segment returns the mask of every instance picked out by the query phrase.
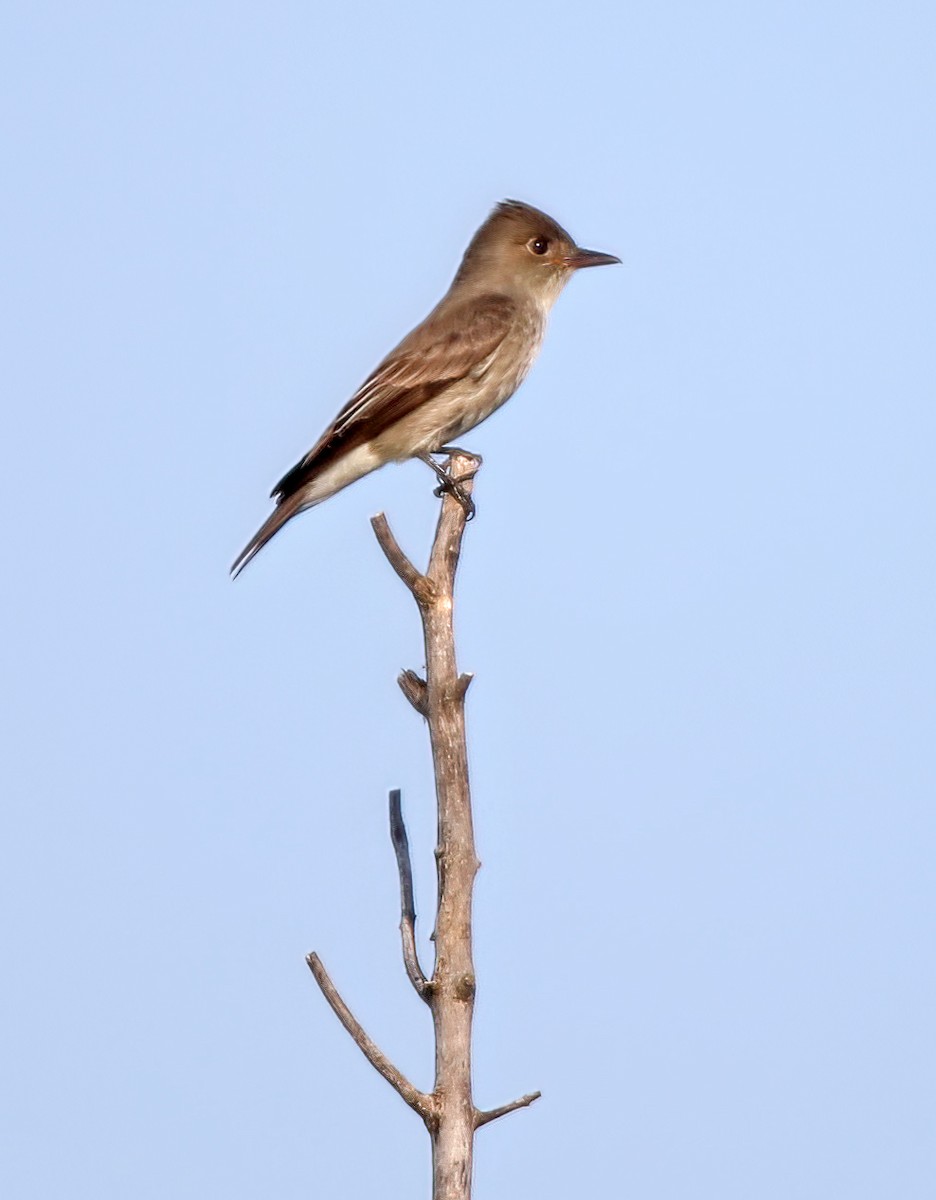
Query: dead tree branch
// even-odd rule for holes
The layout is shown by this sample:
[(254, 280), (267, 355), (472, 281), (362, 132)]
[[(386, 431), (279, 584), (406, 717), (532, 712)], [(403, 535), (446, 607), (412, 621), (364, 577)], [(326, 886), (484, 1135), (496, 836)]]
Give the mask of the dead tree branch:
[(433, 599), (432, 585), (429, 579), (418, 571), (400, 547), (388, 524), (385, 514), (381, 513), (372, 518), (371, 523), (378, 541), (389, 563), (420, 605), (429, 602)]
[(341, 1023), (372, 1066), (427, 1123), (432, 1120), (433, 1112), (432, 1097), (426, 1095), (413, 1086), (371, 1039), (354, 1016), (332, 982), (317, 953), (309, 953), (306, 961), (320, 989)]
[(424, 717), (428, 715), (426, 694), (427, 694), (426, 682), (413, 670), (407, 669), (402, 672), (398, 678), (398, 683), (403, 694), (413, 707)]
[(521, 1108), (528, 1107), (543, 1095), (540, 1091), (536, 1091), (509, 1103), (491, 1110), (476, 1112), (475, 1127), (479, 1128)]
[(432, 984), (426, 979), (419, 962), (415, 936), (415, 925), (416, 917), (412, 871), (408, 839), (402, 814), (401, 791), (395, 788), (389, 795), (391, 837), (396, 856), (400, 881), (401, 901), (401, 917), (400, 928), (404, 963), (408, 978), (419, 996), (427, 1003), (431, 1003)]
[(427, 571), (423, 575), (400, 548), (383, 513), (372, 519), (375, 535), (389, 563), (415, 599), (422, 623), (426, 666), (425, 678), (408, 669), (397, 680), (407, 700), (428, 722), (437, 796), (437, 900), (434, 971), (428, 980), (420, 967), (415, 938), (415, 908), (411, 862), (398, 789), (390, 793), (390, 822), (400, 881), (401, 909), (400, 931), (405, 969), (415, 991), (431, 1008), (435, 1039), (435, 1082), (430, 1095), (417, 1090), (372, 1042), (341, 999), (315, 953), (307, 958), (314, 977), (342, 1024), (370, 1062), (424, 1120), (432, 1140), (433, 1200), (470, 1200), (474, 1134), (477, 1129), (538, 1099), (539, 1091), (489, 1111), (477, 1110), (472, 1099), (471, 1044), (476, 981), (472, 953), (472, 902), (475, 877), (480, 865), (475, 850), (468, 770), (464, 702), (472, 675), (458, 673), (453, 628), (455, 579), (465, 527), (472, 510), (470, 498), (480, 460), (452, 448), (446, 469), (450, 478), (458, 481), (461, 498), (443, 489), (442, 503)]

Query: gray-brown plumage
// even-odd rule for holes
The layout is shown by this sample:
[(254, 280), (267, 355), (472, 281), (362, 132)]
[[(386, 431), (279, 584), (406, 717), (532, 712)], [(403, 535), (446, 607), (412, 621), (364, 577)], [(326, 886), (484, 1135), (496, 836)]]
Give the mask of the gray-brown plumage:
[(449, 291), (433, 311), (376, 368), (305, 457), (274, 487), (275, 511), (234, 561), (231, 572), (236, 575), (289, 519), (388, 462), (428, 456), (475, 427), (512, 396), (526, 376), (540, 348), (549, 312), (567, 279), (579, 268), (621, 261), (613, 256), (581, 249), (554, 220), (533, 207), (515, 200), (500, 203), (471, 240)]

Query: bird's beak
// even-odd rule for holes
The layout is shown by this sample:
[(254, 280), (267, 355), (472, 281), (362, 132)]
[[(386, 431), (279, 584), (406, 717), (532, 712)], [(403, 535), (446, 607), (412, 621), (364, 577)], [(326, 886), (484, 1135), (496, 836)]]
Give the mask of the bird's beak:
[(621, 260), (617, 257), (610, 254), (580, 248), (576, 248), (572, 253), (564, 257), (563, 264), (572, 269), (577, 269), (602, 265), (620, 264)]

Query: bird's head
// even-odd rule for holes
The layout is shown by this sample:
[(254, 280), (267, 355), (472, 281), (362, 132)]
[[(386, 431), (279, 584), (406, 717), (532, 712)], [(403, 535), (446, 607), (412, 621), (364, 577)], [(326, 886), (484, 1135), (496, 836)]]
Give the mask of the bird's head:
[(497, 205), (487, 220), (476, 233), (465, 254), (455, 282), (471, 282), (484, 289), (531, 295), (542, 303), (551, 304), (574, 272), (585, 267), (619, 263), (620, 259), (610, 254), (582, 249), (560, 225), (545, 213), (521, 201), (505, 200)]

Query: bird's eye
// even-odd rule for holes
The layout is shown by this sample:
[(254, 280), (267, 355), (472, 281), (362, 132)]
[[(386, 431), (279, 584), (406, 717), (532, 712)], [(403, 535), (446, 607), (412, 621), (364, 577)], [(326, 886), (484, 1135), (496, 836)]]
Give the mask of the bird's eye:
[(549, 240), (544, 237), (539, 237), (529, 242), (529, 248), (534, 254), (539, 255), (545, 254), (549, 246)]

